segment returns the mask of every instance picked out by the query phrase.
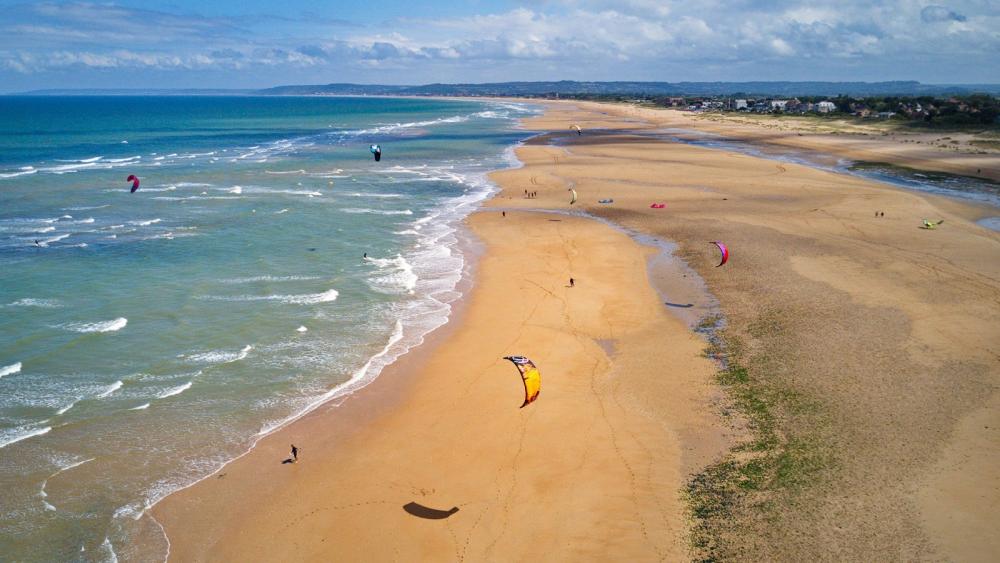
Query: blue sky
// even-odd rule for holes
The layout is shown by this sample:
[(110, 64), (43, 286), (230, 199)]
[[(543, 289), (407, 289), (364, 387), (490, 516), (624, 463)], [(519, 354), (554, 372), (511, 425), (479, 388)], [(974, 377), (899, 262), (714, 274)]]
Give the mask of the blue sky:
[(287, 84), (343, 82), (404, 84), (566, 79), (587, 80), (735, 81), (742, 80), (918, 80), (928, 83), (1000, 83), (1000, 0), (889, 0), (881, 1), (847, 0), (807, 3), (778, 0), (541, 0), (534, 2), (495, 0), (436, 1), (394, 0), (341, 2), (240, 0), (90, 1), (0, 1), (0, 91), (79, 87), (160, 87), (248, 88)]

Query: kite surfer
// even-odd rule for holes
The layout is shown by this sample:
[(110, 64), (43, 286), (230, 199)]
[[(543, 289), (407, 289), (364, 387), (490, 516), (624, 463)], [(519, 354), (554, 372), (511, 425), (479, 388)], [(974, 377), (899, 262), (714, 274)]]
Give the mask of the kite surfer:
[(381, 157), (382, 151), (378, 144), (372, 144), (370, 147), (370, 151), (374, 156), (374, 161), (379, 162)]
[(298, 454), (298, 448), (293, 444), (292, 443), (291, 448), (292, 463), (296, 463), (297, 462)]

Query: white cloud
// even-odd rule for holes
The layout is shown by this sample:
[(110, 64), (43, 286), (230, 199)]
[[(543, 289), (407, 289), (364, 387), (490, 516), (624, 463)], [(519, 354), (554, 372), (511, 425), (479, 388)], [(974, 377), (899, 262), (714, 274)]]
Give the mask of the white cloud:
[[(276, 26), (293, 20), (258, 16), (206, 17), (82, 2), (25, 4), (10, 9), (0, 24), (0, 67), (20, 74), (62, 69), (144, 68), (166, 70), (267, 69), (280, 83), (283, 69), (400, 70), (413, 81), (433, 81), (442, 68), (474, 80), (517, 79), (531, 73), (554, 77), (678, 79), (663, 69), (686, 69), (691, 77), (709, 71), (721, 74), (716, 79), (736, 79), (730, 69), (799, 72), (798, 78), (829, 78), (835, 68), (854, 73), (869, 68), (867, 79), (887, 78), (881, 70), (913, 68), (932, 73), (951, 66), (942, 63), (957, 61), (993, 81), (1000, 81), (993, 54), (1000, 51), (1000, 11), (992, 0), (959, 0), (948, 6), (905, 0), (868, 1), (847, 0), (833, 4), (809, 5), (789, 0), (741, 0), (550, 0), (498, 13), (428, 19), (405, 15), (369, 28), (351, 26), (339, 21), (296, 24), (294, 35)], [(518, 75), (497, 77), (498, 69), (524, 69)]]

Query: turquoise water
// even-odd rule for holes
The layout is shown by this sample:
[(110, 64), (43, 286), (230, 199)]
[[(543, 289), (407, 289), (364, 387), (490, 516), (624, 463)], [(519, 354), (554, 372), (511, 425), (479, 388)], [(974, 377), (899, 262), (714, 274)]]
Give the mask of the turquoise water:
[[(465, 265), (456, 230), (458, 222), (492, 191), (484, 173), (508, 165), (513, 144), (527, 136), (514, 122), (532, 109), (507, 103), (362, 98), (0, 97), (0, 490), (0, 552), (6, 560), (158, 560), (167, 549), (158, 525), (144, 511), (165, 495), (200, 478), (251, 447), (258, 438), (321, 403), (357, 389), (447, 319)], [(383, 146), (382, 162), (375, 163), (367, 149), (371, 142)], [(131, 195), (128, 174), (140, 176), (141, 188)]]

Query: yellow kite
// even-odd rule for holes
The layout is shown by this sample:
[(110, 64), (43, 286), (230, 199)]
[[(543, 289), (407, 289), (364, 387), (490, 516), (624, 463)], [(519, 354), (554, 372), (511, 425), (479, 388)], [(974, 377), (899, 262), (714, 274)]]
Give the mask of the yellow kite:
[(534, 363), (524, 356), (507, 356), (503, 358), (512, 362), (518, 370), (522, 378), (525, 390), (525, 398), (521, 408), (526, 406), (536, 400), (540, 392), (541, 377), (540, 373)]

